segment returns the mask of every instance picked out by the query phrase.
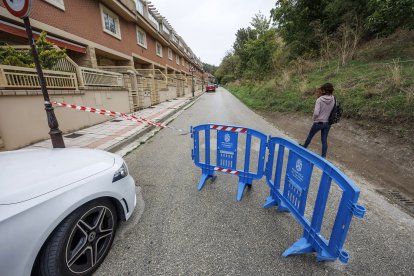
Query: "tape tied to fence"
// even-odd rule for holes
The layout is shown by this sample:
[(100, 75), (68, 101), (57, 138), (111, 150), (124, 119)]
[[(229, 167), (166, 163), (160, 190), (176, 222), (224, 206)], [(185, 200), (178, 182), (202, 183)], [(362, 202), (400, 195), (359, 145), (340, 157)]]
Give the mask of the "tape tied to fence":
[(139, 123), (141, 123), (161, 128), (166, 128), (183, 133), (184, 131), (178, 128), (171, 126), (159, 123), (142, 117), (138, 117), (134, 115), (105, 109), (102, 109), (77, 105), (63, 103), (57, 102), (51, 102), (51, 104), (59, 106), (77, 110), (96, 114), (114, 117), (119, 117), (123, 119)]

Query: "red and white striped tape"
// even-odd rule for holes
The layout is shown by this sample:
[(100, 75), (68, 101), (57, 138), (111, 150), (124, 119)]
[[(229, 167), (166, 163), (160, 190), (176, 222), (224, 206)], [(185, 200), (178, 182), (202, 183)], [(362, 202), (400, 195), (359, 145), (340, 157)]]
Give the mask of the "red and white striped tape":
[(53, 104), (59, 106), (77, 110), (102, 115), (116, 117), (118, 116), (127, 120), (134, 121), (134, 122), (143, 123), (154, 126), (162, 128), (168, 128), (182, 132), (182, 130), (166, 125), (161, 124), (147, 119), (146, 118), (138, 117), (134, 115), (131, 115), (120, 112), (112, 111), (104, 109), (101, 109), (76, 105), (57, 102), (50, 102)]
[(217, 171), (223, 172), (235, 175), (237, 175), (241, 172), (234, 170), (226, 169), (218, 167), (214, 167), (214, 170)]
[(247, 128), (237, 127), (220, 126), (218, 125), (211, 125), (210, 128), (211, 129), (227, 131), (236, 132), (244, 133), (247, 132)]

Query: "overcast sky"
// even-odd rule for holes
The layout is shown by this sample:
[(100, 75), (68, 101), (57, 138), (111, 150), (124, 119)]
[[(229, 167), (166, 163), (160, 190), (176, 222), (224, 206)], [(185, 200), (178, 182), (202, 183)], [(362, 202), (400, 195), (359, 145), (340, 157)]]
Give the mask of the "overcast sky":
[(248, 27), (253, 16), (260, 11), (269, 19), (270, 11), (275, 5), (276, 0), (174, 0), (151, 0), (152, 3), (162, 16), (166, 17), (169, 22), (176, 31), (193, 51), (204, 62), (215, 65), (219, 65), (226, 51), (231, 49), (238, 29)]

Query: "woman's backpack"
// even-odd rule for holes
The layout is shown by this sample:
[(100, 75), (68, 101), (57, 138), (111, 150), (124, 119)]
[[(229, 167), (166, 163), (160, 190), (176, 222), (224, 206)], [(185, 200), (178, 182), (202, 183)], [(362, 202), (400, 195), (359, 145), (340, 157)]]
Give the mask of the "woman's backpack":
[(341, 118), (343, 111), (341, 104), (336, 101), (336, 97), (334, 95), (334, 102), (335, 100), (334, 106), (330, 114), (329, 119), (329, 124), (331, 125), (339, 122)]

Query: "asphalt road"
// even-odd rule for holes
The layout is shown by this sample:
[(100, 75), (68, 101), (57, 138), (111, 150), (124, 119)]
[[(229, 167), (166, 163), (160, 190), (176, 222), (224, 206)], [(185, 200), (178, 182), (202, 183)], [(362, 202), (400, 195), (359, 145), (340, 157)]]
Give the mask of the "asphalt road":
[[(349, 263), (345, 265), (339, 262), (316, 262), (315, 254), (309, 254), (284, 258), (280, 254), (302, 236), (302, 228), (291, 215), (261, 208), (269, 191), (263, 180), (254, 183), (241, 202), (236, 202), (237, 177), (220, 173), (215, 181), (207, 183), (204, 189), (198, 193), (196, 188), (201, 172), (192, 162), (190, 154), (192, 143), (190, 136), (178, 135), (168, 129), (164, 129), (126, 157), (131, 174), (136, 179), (141, 197), (133, 218), (122, 225), (110, 253), (96, 274), (103, 275), (301, 275), (414, 275), (414, 219), (376, 193), (369, 183), (345, 168), (341, 168), (361, 189), (360, 203), (369, 210), (363, 220), (353, 219), (345, 247), (350, 256)], [(249, 109), (221, 87), (216, 93), (205, 94), (191, 107), (185, 111), (171, 124), (186, 130), (191, 125), (206, 123), (216, 123), (247, 126), (274, 136), (283, 135), (280, 131)], [(335, 215), (333, 211), (338, 201), (338, 191), (333, 190), (328, 201), (327, 217), (322, 233), (330, 234), (329, 228)], [(306, 210), (308, 216), (313, 211), (310, 203)]]

